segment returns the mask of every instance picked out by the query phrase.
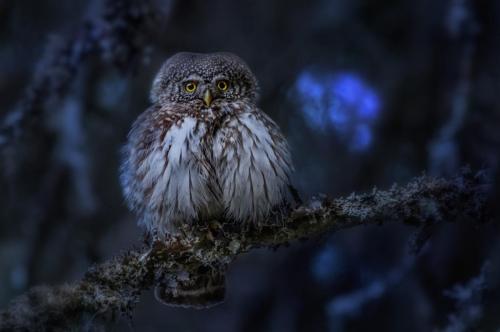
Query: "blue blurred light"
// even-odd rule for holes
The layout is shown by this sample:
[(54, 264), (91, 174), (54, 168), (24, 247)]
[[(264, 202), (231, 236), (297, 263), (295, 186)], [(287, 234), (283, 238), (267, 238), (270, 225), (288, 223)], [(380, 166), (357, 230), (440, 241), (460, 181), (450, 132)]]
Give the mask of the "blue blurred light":
[(302, 113), (310, 127), (324, 131), (330, 129), (340, 137), (351, 150), (358, 151), (365, 150), (371, 146), (372, 140), (372, 126), (379, 115), (381, 102), (377, 92), (355, 73), (343, 72), (335, 74), (327, 73), (313, 73), (306, 69), (298, 76), (295, 87), (302, 105)]
[(372, 131), (370, 127), (366, 124), (360, 124), (354, 129), (353, 138), (351, 146), (352, 149), (357, 151), (365, 149), (371, 145), (372, 137)]
[(382, 296), (386, 290), (387, 286), (381, 280), (375, 280), (365, 287), (354, 291), (354, 292), (344, 295), (338, 296), (328, 303), (326, 307), (327, 314), (334, 317), (339, 316), (357, 316), (362, 309), (365, 303), (378, 298)]
[(349, 114), (346, 107), (338, 100), (332, 100), (331, 103), (326, 111), (327, 111), (329, 119), (332, 125), (334, 125), (336, 129), (341, 131), (346, 128), (349, 122)]
[(10, 278), (11, 284), (14, 289), (22, 289), (26, 286), (28, 278), (26, 268), (22, 265), (18, 265), (12, 270), (10, 274)]
[(362, 81), (354, 74), (347, 73), (343, 73), (336, 76), (331, 82), (331, 90), (333, 94), (334, 94), (350, 105), (355, 105), (363, 97), (364, 89)]
[(322, 118), (321, 106), (321, 102), (324, 95), (324, 87), (312, 77), (313, 76), (305, 71), (298, 79), (296, 84), (299, 94), (309, 101), (304, 105), (303, 112), (306, 117), (308, 122), (314, 125), (314, 127), (319, 127), (323, 129), (324, 124), (325, 124)]
[(324, 282), (332, 279), (340, 272), (340, 268), (342, 265), (341, 257), (339, 253), (336, 248), (332, 245), (326, 245), (314, 258), (312, 265), (312, 272), (316, 280)]
[(363, 118), (370, 119), (374, 119), (377, 117), (380, 107), (380, 101), (378, 96), (373, 91), (367, 90), (366, 89), (364, 97), (361, 101), (360, 105), (359, 106), (359, 115)]
[(304, 95), (317, 100), (321, 99), (324, 93), (324, 86), (317, 81), (309, 72), (303, 72), (299, 77), (297, 83), (297, 87), (300, 93)]

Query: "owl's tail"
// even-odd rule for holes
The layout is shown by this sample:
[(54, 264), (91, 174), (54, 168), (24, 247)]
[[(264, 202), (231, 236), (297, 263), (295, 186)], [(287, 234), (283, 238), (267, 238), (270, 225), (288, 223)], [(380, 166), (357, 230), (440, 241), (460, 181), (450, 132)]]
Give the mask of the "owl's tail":
[(165, 280), (156, 285), (154, 292), (155, 298), (161, 303), (167, 305), (188, 308), (203, 309), (212, 307), (223, 302), (225, 295), (225, 277), (221, 274), (206, 274), (184, 280)]

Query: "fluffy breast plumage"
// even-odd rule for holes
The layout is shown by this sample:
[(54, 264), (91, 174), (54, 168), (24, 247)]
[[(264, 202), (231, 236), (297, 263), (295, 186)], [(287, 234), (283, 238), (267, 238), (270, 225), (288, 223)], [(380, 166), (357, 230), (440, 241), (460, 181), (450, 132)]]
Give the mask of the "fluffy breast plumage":
[(206, 122), (192, 114), (165, 109), (147, 111), (137, 119), (129, 135), (129, 141), (125, 149), (121, 175), (122, 184), (127, 202), (132, 209), (141, 217), (140, 222), (150, 231), (154, 231), (160, 234), (175, 232), (177, 225), (181, 222), (188, 222), (200, 218), (206, 218), (223, 213), (220, 204), (221, 191), (216, 180), (216, 174), (210, 151), (211, 142), (209, 129)]
[(121, 172), (121, 179), (127, 203), (140, 216), (140, 222), (149, 231), (162, 235), (175, 232), (179, 223), (202, 219), (226, 217), (237, 222), (262, 222), (273, 208), (285, 202), (292, 168), (288, 146), (277, 125), (266, 115), (255, 107), (245, 103), (234, 102), (226, 105), (217, 110), (206, 110), (202, 113), (169, 108), (152, 108), (141, 115), (132, 127), (125, 149)]
[(292, 165), (288, 145), (279, 128), (268, 116), (253, 105), (242, 103), (231, 103), (233, 117), (231, 116), (226, 119), (215, 137), (213, 150), (217, 167), (218, 177), (221, 182), (223, 205), (229, 218), (242, 222), (248, 222), (258, 223), (264, 220), (272, 209), (285, 202), (292, 169)]

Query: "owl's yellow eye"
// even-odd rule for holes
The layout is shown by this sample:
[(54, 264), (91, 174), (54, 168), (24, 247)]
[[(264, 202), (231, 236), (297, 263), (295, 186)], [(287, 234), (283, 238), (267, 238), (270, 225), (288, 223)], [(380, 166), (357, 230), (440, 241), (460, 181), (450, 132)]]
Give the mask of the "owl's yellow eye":
[(185, 91), (189, 93), (193, 93), (196, 89), (197, 88), (197, 84), (194, 82), (187, 82), (184, 86)]
[(227, 90), (229, 86), (227, 81), (223, 80), (221, 80), (217, 82), (217, 88), (221, 91), (225, 91)]

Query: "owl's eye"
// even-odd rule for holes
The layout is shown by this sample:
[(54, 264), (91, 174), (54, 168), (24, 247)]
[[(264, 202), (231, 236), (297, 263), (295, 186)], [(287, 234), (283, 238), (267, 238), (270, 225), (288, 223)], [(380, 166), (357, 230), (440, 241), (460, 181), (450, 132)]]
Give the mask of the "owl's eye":
[(217, 82), (217, 88), (221, 91), (225, 91), (227, 90), (229, 86), (228, 82), (224, 80), (221, 80)]
[(187, 82), (184, 86), (185, 91), (189, 93), (193, 93), (196, 89), (197, 88), (197, 84), (194, 82)]

